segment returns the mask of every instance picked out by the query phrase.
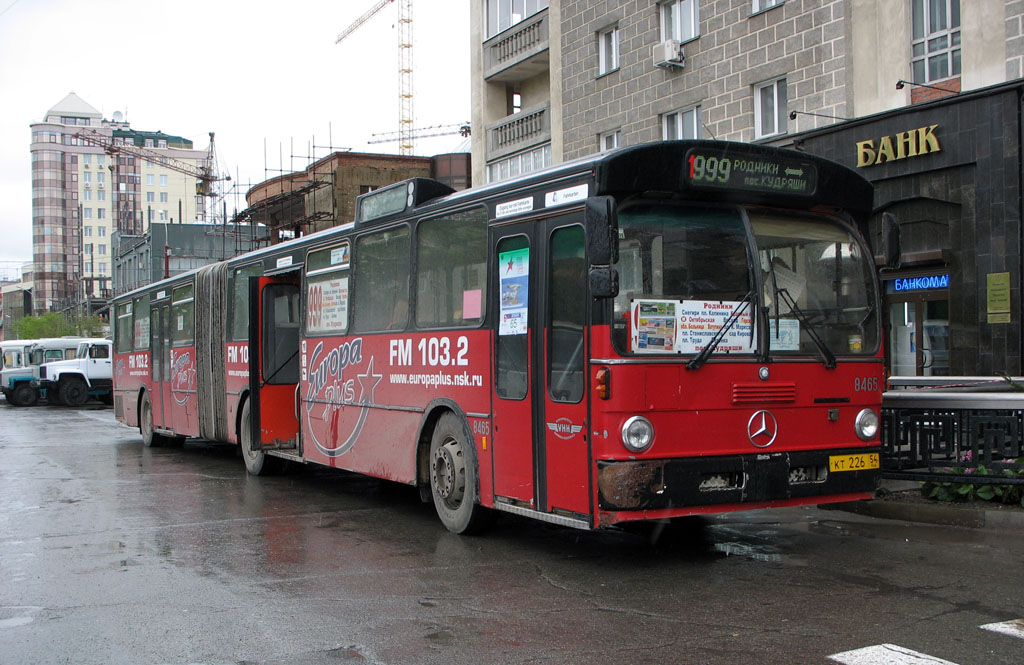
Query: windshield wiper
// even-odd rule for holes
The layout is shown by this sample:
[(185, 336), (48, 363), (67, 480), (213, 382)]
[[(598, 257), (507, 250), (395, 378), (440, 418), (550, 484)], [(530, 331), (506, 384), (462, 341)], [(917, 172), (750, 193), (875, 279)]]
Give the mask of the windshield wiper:
[(735, 308), (730, 316), (722, 325), (708, 344), (693, 358), (687, 362), (686, 367), (691, 370), (698, 369), (704, 364), (720, 343), (727, 333), (739, 318), (750, 303), (755, 293), (754, 288), (745, 294), (740, 301), (739, 306)]
[[(787, 289), (783, 288), (776, 291), (777, 296), (776, 300), (782, 299), (789, 307), (803, 325), (808, 335), (814, 343), (822, 357), (824, 365), (828, 369), (832, 369), (836, 368), (836, 360), (835, 356), (819, 336), (807, 317), (799, 308)], [(780, 309), (776, 302), (776, 330), (778, 330), (778, 314)]]

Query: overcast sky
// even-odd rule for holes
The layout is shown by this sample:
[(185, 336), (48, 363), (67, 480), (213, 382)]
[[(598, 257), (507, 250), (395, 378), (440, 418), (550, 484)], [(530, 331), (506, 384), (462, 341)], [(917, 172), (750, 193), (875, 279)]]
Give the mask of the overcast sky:
[[(46, 112), (73, 91), (109, 119), (119, 109), (135, 130), (161, 131), (191, 139), (198, 150), (208, 147), (208, 132), (215, 131), (218, 167), (237, 181), (227, 199), (229, 212), (245, 207), (244, 193), (248, 186), (277, 175), (279, 170), (305, 169), (315, 139), (317, 159), (328, 154), (327, 145), (359, 151), (398, 153), (397, 143), (366, 145), (372, 135), (398, 129), (397, 3), (392, 3), (337, 46), (334, 38), (378, 0), (177, 0), (170, 2), (115, 0), (0, 0), (0, 277), (17, 261), (32, 261), (30, 124), (42, 121)], [(470, 120), (468, 4), (461, 0), (414, 0), (414, 107), (416, 128)], [(416, 142), (416, 154), (429, 155), (451, 151), (464, 140), (457, 135)]]

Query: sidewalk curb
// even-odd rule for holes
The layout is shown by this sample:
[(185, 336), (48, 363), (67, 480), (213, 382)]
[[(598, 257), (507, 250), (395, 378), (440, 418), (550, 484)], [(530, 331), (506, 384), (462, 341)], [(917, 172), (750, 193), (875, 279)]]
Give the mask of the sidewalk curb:
[(877, 518), (931, 524), (977, 528), (1024, 529), (1024, 511), (1005, 510), (978, 508), (974, 509), (954, 508), (938, 504), (902, 504), (896, 501), (876, 500), (819, 505), (821, 509), (839, 510)]

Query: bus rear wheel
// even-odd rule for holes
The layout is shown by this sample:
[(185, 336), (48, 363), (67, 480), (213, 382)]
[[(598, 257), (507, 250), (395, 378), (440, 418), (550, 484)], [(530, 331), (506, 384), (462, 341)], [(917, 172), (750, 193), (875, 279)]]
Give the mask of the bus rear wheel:
[(156, 447), (163, 444), (163, 436), (154, 431), (152, 406), (148, 394), (143, 397), (140, 409), (139, 426), (143, 444), (146, 447)]
[(479, 486), (478, 479), (478, 470), (473, 440), (462, 419), (453, 413), (449, 412), (441, 416), (433, 433), (429, 456), (429, 475), (431, 492), (436, 511), (441, 521), (448, 530), (457, 534), (471, 534), (479, 531), (489, 523), (493, 513), (478, 503)]
[(25, 407), (35, 405), (39, 398), (39, 391), (27, 383), (23, 382), (18, 384), (13, 391), (9, 393), (12, 399), (12, 404), (16, 406), (21, 406)]
[(241, 417), (239, 443), (243, 459), (248, 473), (255, 476), (274, 475), (284, 470), (285, 460), (277, 457), (269, 456), (265, 452), (252, 450), (251, 403), (248, 399), (243, 408)]

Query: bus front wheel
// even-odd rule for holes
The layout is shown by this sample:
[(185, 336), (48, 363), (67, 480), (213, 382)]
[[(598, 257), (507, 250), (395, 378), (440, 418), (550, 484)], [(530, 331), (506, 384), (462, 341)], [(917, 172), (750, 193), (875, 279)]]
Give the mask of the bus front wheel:
[(478, 503), (479, 486), (478, 479), (478, 470), (473, 440), (462, 420), (456, 414), (449, 412), (441, 416), (433, 433), (429, 457), (429, 475), (431, 492), (436, 511), (441, 521), (448, 530), (457, 534), (469, 534), (477, 532), (488, 524), (491, 512)]

